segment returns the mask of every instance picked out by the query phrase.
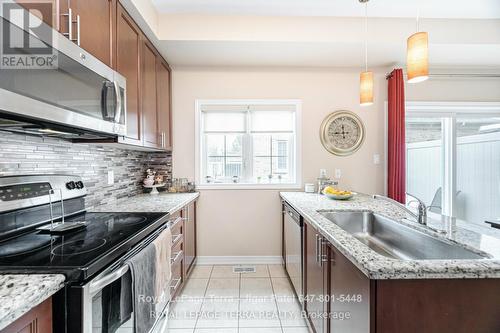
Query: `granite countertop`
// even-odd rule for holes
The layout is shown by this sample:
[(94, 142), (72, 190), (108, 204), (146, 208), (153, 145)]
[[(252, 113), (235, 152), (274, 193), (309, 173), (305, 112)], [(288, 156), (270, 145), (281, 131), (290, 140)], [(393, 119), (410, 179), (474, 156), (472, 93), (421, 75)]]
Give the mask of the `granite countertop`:
[(89, 211), (96, 212), (157, 212), (172, 213), (177, 211), (199, 197), (198, 191), (193, 193), (161, 193), (157, 195), (143, 194), (119, 199), (112, 203), (90, 208)]
[(26, 313), (34, 307), (47, 299), (63, 287), (65, 279), (64, 275), (58, 274), (2, 274), (0, 277), (0, 331), (6, 327)]
[[(347, 201), (333, 201), (322, 195), (299, 192), (280, 192), (281, 197), (300, 213), (305, 218), (327, 239), (370, 279), (430, 279), (449, 278), (500, 278), (500, 231), (461, 221), (443, 221), (429, 219), (428, 226), (440, 230), (445, 230), (447, 233), (437, 233), (408, 219), (405, 211), (393, 204), (379, 199), (375, 200), (371, 196), (360, 194)], [(317, 212), (321, 210), (369, 210), (397, 221), (402, 224), (457, 244), (474, 251), (488, 254), (490, 258), (475, 260), (403, 260), (389, 258), (376, 253), (341, 228)]]

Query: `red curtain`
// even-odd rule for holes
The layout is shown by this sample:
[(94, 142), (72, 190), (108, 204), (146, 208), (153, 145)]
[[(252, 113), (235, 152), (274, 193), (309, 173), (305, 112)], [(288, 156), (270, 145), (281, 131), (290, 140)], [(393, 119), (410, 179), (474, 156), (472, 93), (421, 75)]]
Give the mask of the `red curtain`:
[(404, 85), (404, 81), (402, 69), (394, 69), (390, 75), (388, 82), (388, 196), (393, 199), (402, 203), (406, 202), (405, 201), (406, 184), (405, 179), (406, 164), (405, 159), (405, 108)]

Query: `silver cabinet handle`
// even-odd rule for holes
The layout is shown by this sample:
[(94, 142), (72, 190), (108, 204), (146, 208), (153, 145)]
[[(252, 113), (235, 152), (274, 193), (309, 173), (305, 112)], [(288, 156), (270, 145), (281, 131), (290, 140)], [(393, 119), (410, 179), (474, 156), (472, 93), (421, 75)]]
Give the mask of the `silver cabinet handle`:
[(318, 255), (319, 251), (319, 247), (318, 245), (319, 239), (319, 235), (317, 234), (315, 234), (315, 251), (316, 263), (318, 263), (319, 253)]
[(182, 233), (180, 234), (176, 234), (178, 235), (173, 236), (172, 240), (172, 244), (178, 243), (176, 242), (182, 237)]
[(184, 251), (180, 251), (174, 254), (176, 255), (172, 258), (171, 259), (171, 264), (173, 264), (182, 256), (183, 252)]
[(175, 291), (179, 286), (182, 280), (182, 278), (177, 278), (179, 279), (174, 279), (171, 281), (178, 281), (174, 284), (176, 285), (171, 285), (170, 287), (172, 291)]
[(63, 14), (60, 16), (68, 17), (68, 32), (62, 34), (65, 36), (70, 40), (73, 40), (72, 27), (73, 22), (72, 15), (72, 10), (70, 7), (67, 14)]
[(328, 244), (327, 243), (327, 241), (322, 238), (320, 242), (320, 249), (321, 247), (320, 254), (321, 252), (320, 259), (320, 266), (323, 266), (323, 263), (328, 261), (328, 253), (326, 254), (323, 253), (324, 245)]
[(80, 32), (81, 32), (80, 27), (80, 15), (77, 15), (76, 23), (77, 25), (77, 35), (76, 42), (79, 47), (81, 43)]

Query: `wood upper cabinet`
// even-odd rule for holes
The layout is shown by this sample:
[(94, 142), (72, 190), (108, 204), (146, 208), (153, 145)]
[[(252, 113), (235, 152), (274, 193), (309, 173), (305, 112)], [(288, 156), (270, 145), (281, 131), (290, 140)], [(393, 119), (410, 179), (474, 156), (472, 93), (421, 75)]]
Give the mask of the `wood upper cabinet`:
[(157, 68), (157, 59), (158, 55), (154, 47), (147, 39), (143, 38), (142, 45), (142, 72), (141, 76), (142, 84), (142, 104), (143, 134), (143, 143), (145, 147), (160, 148), (161, 146), (161, 137), (159, 132), (158, 111), (157, 86), (156, 70)]
[(126, 78), (127, 90), (127, 116), (126, 120), (127, 128), (127, 134), (122, 142), (137, 145), (142, 145), (142, 124), (141, 101), (141, 91), (140, 87), (141, 77), (141, 54), (142, 42), (141, 38), (142, 32), (122, 6), (119, 3), (117, 8), (116, 39), (116, 48), (115, 70)]
[[(68, 10), (66, 14), (69, 14), (69, 9), (71, 9), (72, 15), (71, 23), (67, 20), (69, 16), (64, 16), (66, 19), (66, 25), (72, 24), (72, 40), (78, 44), (84, 49), (107, 65), (113, 67), (113, 44), (116, 22), (116, 12), (117, 0), (68, 0)], [(69, 33), (69, 28), (61, 24), (61, 28), (65, 29)]]
[(2, 329), (2, 333), (39, 333), (52, 332), (53, 328), (52, 319), (52, 298), (49, 298), (40, 304), (31, 309), (31, 310), (18, 319), (3, 330)]
[(321, 257), (324, 247), (321, 236), (316, 230), (306, 223), (305, 226), (306, 234), (305, 251), (306, 249), (305, 264), (305, 309), (311, 325), (316, 333), (323, 333), (326, 328), (325, 326), (326, 322), (323, 315), (327, 309), (325, 300), (321, 297), (328, 294), (326, 289), (327, 281), (327, 271), (324, 267)]
[(158, 57), (157, 66), (157, 87), (158, 109), (158, 126), (160, 137), (160, 146), (164, 149), (171, 149), (172, 147), (171, 115), (171, 71), (169, 65), (160, 57)]

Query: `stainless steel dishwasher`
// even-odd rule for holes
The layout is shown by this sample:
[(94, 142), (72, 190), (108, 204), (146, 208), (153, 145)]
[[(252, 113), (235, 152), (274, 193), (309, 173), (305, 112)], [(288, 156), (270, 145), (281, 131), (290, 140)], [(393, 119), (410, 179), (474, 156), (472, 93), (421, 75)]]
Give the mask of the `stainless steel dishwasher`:
[(303, 293), (303, 222), (299, 214), (292, 208), (286, 204), (284, 206), (284, 218), (285, 266), (296, 293), (300, 300), (302, 299)]

